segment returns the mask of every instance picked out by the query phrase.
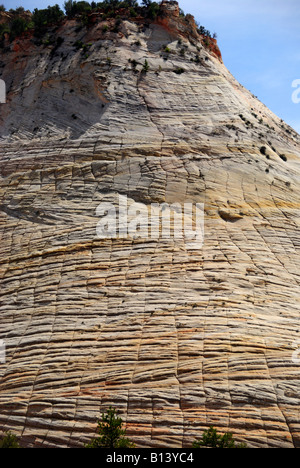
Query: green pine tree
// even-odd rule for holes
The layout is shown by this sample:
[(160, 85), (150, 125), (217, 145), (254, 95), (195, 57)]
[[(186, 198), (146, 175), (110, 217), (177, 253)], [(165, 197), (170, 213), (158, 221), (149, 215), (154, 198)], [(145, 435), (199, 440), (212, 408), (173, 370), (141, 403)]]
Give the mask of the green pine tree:
[(99, 437), (93, 439), (90, 443), (85, 446), (85, 448), (107, 448), (111, 449), (120, 448), (134, 448), (135, 446), (130, 440), (124, 437), (126, 432), (127, 431), (122, 429), (123, 422), (121, 418), (117, 416), (115, 409), (114, 410), (111, 406), (107, 412), (108, 413), (102, 414), (102, 420), (98, 422), (98, 431)]
[(148, 72), (150, 68), (149, 64), (147, 60), (145, 60), (143, 67), (143, 72), (146, 73)]
[(0, 438), (0, 448), (20, 448), (17, 437), (13, 434), (10, 432), (6, 432), (5, 435)]
[(242, 443), (238, 445), (233, 438), (233, 435), (230, 433), (226, 433), (223, 435), (218, 434), (214, 427), (210, 427), (206, 432), (205, 430), (202, 436), (202, 439), (193, 443), (193, 448), (201, 448), (205, 447), (214, 448), (247, 448), (246, 444)]

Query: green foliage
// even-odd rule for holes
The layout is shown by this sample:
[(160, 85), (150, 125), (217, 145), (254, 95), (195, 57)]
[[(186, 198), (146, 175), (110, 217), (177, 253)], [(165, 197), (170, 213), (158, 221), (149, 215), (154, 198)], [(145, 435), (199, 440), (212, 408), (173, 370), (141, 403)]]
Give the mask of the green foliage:
[(60, 8), (57, 4), (54, 6), (50, 6), (46, 9), (40, 10), (36, 8), (33, 13), (32, 18), (24, 12), (24, 8), (20, 7), (15, 10), (11, 9), (9, 12), (10, 16), (4, 24), (0, 25), (0, 40), (3, 40), (4, 33), (8, 33), (10, 37), (10, 40), (15, 40), (14, 39), (30, 29), (34, 29), (36, 33), (40, 33), (42, 31), (50, 24), (55, 24), (63, 18), (64, 14)]
[[(123, 16), (134, 18), (143, 16), (146, 20), (155, 20), (159, 13), (160, 9), (160, 3), (150, 0), (142, 0), (140, 7), (137, 0), (104, 0), (101, 2), (90, 2), (82, 0), (65, 0), (64, 7), (65, 13), (60, 9), (59, 5), (49, 6), (45, 9), (34, 9), (32, 20), (22, 7), (9, 10), (10, 17), (5, 24), (0, 25), (0, 43), (3, 42), (4, 33), (9, 33), (11, 39), (13, 39), (30, 29), (34, 29), (35, 35), (42, 37), (49, 25), (55, 25), (65, 17), (71, 19), (75, 17), (82, 27), (88, 25), (90, 12), (98, 10), (101, 11), (103, 20), (107, 18), (116, 18), (116, 22), (113, 31), (118, 32)], [(211, 37), (211, 33), (202, 26), (199, 26), (198, 32), (204, 35), (206, 40)], [(189, 17), (180, 9), (180, 16), (184, 18)], [(6, 11), (4, 5), (0, 5), (0, 12)], [(165, 52), (170, 53), (167, 47)], [(181, 38), (177, 44), (181, 44)], [(180, 53), (184, 55), (183, 49)]]
[(179, 75), (183, 74), (184, 72), (185, 74), (185, 70), (183, 68), (179, 67), (178, 68), (174, 70), (174, 74), (175, 73)]
[(10, 33), (10, 28), (8, 24), (0, 24), (0, 40), (2, 40), (5, 33)]
[(82, 49), (84, 45), (82, 41), (77, 40), (74, 44), (74, 46), (77, 50)]
[(115, 25), (113, 31), (114, 32), (116, 32), (116, 34), (119, 30), (122, 23), (122, 18), (121, 20), (120, 16), (117, 16), (115, 21)]
[(78, 1), (68, 0), (64, 3), (64, 7), (67, 17), (69, 18), (73, 18), (77, 15), (80, 15), (85, 14), (91, 11), (92, 7), (88, 2), (84, 1)]
[(217, 33), (215, 33), (212, 35), (210, 31), (203, 26), (196, 22), (198, 35), (199, 34), (204, 37), (203, 43), (206, 48), (211, 48), (211, 43), (210, 39), (214, 39), (217, 40)]
[(33, 21), (35, 28), (40, 29), (42, 29), (46, 27), (50, 24), (54, 24), (61, 20), (64, 16), (64, 12), (60, 9), (59, 5), (56, 4), (55, 6), (48, 6), (47, 9), (42, 9), (40, 10), (36, 8), (33, 13), (32, 21)]
[(64, 8), (65, 12), (68, 17), (72, 17), (72, 10), (73, 4), (73, 0), (66, 0), (64, 4)]
[(15, 9), (16, 10), (11, 9), (8, 11), (14, 15), (22, 15), (25, 11), (24, 7), (21, 6)]
[(16, 436), (10, 432), (8, 432), (1, 438), (0, 439), (0, 448), (20, 448), (18, 440)]
[(142, 71), (145, 73), (147, 73), (150, 69), (150, 68), (149, 64), (147, 60), (145, 60)]
[(111, 449), (120, 448), (135, 448), (134, 444), (130, 442), (130, 440), (124, 437), (126, 433), (122, 428), (123, 423), (121, 418), (116, 415), (116, 411), (111, 406), (107, 412), (108, 413), (102, 414), (102, 420), (98, 422), (98, 429), (99, 437), (94, 439), (88, 444), (84, 448), (107, 448)]
[(205, 26), (199, 25), (196, 23), (198, 28), (198, 33), (203, 36), (210, 38), (212, 37), (211, 32), (204, 27)]
[(233, 435), (230, 433), (226, 433), (223, 435), (218, 434), (214, 427), (210, 427), (206, 432), (205, 430), (202, 436), (202, 439), (193, 443), (193, 448), (201, 448), (205, 447), (212, 448), (247, 448), (246, 444), (237, 444), (233, 438)]
[(209, 40), (208, 37), (205, 37), (203, 43), (206, 48), (210, 48), (210, 44), (211, 45)]
[(132, 6), (129, 11), (130, 11), (130, 16), (132, 17), (136, 17), (137, 16), (137, 12), (136, 11)]
[(11, 39), (14, 39), (22, 34), (27, 31), (29, 24), (30, 23), (23, 18), (21, 17), (17, 17), (15, 18), (14, 18), (10, 26), (10, 31)]
[(153, 20), (156, 19), (157, 16), (160, 8), (159, 4), (156, 2), (151, 2), (147, 10), (147, 14), (146, 15), (148, 18)]
[(122, 1), (116, 0), (105, 0), (99, 3), (92, 2), (91, 6), (93, 10), (94, 9), (99, 9), (103, 11), (107, 16), (113, 18), (118, 16), (118, 9), (125, 9), (129, 10), (130, 17), (135, 17), (138, 15), (140, 8), (136, 0), (126, 0)]

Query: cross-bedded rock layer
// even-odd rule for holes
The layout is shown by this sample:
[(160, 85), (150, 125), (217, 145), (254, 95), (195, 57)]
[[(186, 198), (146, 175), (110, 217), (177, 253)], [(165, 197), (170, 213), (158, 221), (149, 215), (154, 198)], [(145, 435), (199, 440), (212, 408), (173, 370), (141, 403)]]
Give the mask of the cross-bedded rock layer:
[[(0, 428), (18, 433), (27, 446), (81, 446), (95, 434), (97, 418), (111, 404), (119, 410), (126, 424), (128, 436), (140, 447), (187, 447), (211, 424), (221, 432), (230, 430), (239, 441), (246, 441), (250, 447), (300, 447), (299, 400), (299, 365), (294, 353), (300, 343), (299, 330), (299, 210), (300, 138), (236, 81), (217, 57), (206, 50), (199, 40), (172, 30), (163, 19), (144, 29), (138, 22), (124, 21), (119, 32), (106, 31), (101, 20), (79, 33), (76, 21), (66, 21), (53, 35), (65, 38), (55, 46), (34, 45), (31, 36), (17, 41), (2, 56), (2, 78), (7, 82), (8, 100), (1, 108), (0, 266), (1, 278), (1, 314), (0, 335), (7, 347), (7, 363), (0, 366)], [(202, 251), (189, 251), (183, 242), (158, 239), (98, 239), (96, 208), (102, 200), (116, 203), (119, 194), (144, 204), (194, 201), (205, 204), (205, 241)], [(141, 72), (146, 59), (150, 66), (148, 73)], [(74, 46), (76, 39), (87, 47)]]

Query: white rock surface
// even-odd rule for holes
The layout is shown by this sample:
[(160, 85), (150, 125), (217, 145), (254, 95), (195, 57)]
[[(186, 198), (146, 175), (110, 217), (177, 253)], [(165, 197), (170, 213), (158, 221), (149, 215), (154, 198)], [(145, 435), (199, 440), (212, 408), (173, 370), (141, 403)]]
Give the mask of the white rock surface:
[[(212, 424), (221, 432), (230, 430), (236, 439), (254, 447), (300, 447), (299, 405), (300, 401), (299, 366), (293, 356), (300, 345), (299, 328), (299, 213), (300, 137), (237, 82), (218, 59), (194, 39), (193, 44), (183, 35), (181, 45), (176, 34), (159, 23), (146, 28), (126, 20), (119, 33), (103, 32), (103, 22), (76, 33), (76, 21), (68, 21), (54, 35), (66, 38), (60, 47), (34, 45), (31, 37), (15, 41), (12, 48), (1, 55), (2, 75), (8, 86), (8, 103), (0, 107), (1, 140), (0, 233), (1, 314), (0, 337), (7, 345), (7, 363), (0, 366), (0, 429), (15, 431), (27, 446), (62, 447), (81, 446), (95, 434), (97, 419), (110, 404), (118, 409), (126, 424), (128, 436), (140, 447), (187, 447)], [(99, 240), (96, 236), (96, 208), (102, 200), (116, 202), (119, 194), (144, 204), (194, 201), (205, 204), (205, 242), (202, 250), (188, 251), (184, 242), (137, 239)], [(77, 39), (90, 46), (77, 51), (73, 44)], [(140, 72), (146, 59), (151, 67), (148, 73)], [(173, 71), (183, 67), (182, 75)], [(265, 145), (266, 156), (260, 150)], [(171, 52), (162, 51), (167, 45)]]

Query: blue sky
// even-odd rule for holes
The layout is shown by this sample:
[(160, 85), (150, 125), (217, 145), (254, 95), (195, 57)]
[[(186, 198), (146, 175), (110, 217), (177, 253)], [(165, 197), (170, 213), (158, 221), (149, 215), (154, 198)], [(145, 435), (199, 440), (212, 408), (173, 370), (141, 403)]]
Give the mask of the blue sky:
[[(294, 0), (180, 0), (180, 7), (187, 13), (193, 14), (196, 20), (208, 29), (218, 34), (218, 41), (223, 57), (224, 63), (233, 75), (276, 114), (293, 127), (300, 133), (300, 104), (293, 103), (292, 98), (293, 89), (292, 82), (300, 77), (300, 0)], [(64, 1), (38, 0), (0, 0), (7, 9), (14, 8), (21, 5), (26, 9), (43, 8), (57, 3), (63, 6)]]

